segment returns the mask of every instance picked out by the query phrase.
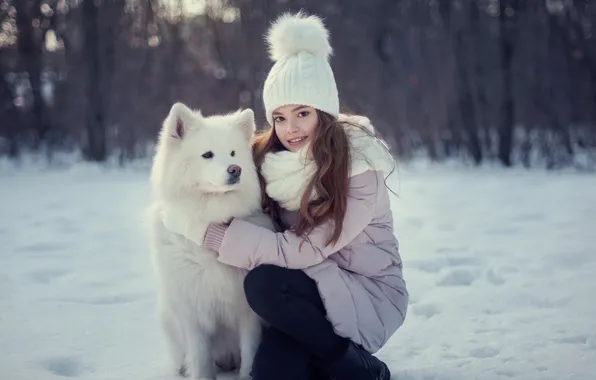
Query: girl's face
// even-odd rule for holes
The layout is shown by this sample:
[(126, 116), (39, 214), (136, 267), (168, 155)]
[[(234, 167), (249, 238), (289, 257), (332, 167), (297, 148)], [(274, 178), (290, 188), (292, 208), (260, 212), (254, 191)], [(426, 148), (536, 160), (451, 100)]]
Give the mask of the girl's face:
[(319, 123), (317, 111), (312, 107), (301, 105), (287, 105), (275, 109), (272, 114), (275, 128), (275, 132), (278, 138), (286, 149), (290, 151), (295, 152), (307, 144), (309, 140), (313, 137), (315, 129)]

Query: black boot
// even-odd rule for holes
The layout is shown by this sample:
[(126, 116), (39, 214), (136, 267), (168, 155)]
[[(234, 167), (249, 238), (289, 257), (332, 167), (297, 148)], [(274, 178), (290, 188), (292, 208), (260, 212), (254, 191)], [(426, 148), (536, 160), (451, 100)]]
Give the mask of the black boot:
[(390, 380), (391, 374), (386, 364), (361, 347), (351, 342), (347, 350), (343, 355), (326, 365), (326, 369), (328, 373), (333, 379), (342, 380)]

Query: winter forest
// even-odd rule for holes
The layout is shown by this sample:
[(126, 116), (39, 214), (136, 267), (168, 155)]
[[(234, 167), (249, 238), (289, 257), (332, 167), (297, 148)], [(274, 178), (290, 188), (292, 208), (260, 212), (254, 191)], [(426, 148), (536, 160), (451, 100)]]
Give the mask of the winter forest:
[(256, 112), (258, 126), (265, 125), (260, 89), (271, 64), (264, 46), (262, 33), (279, 12), (303, 9), (323, 16), (331, 32), (334, 53), (332, 60), (344, 111), (367, 114), (401, 160), (421, 155), (436, 161), (453, 159), (474, 163), (496, 162), (505, 166), (593, 168), (596, 161), (596, 2), (583, 0), (209, 0), (0, 0), (0, 155), (16, 158), (28, 152), (81, 151), (87, 160), (100, 162), (114, 156), (122, 163), (151, 154), (156, 135), (170, 106), (179, 100), (208, 114), (250, 107)]

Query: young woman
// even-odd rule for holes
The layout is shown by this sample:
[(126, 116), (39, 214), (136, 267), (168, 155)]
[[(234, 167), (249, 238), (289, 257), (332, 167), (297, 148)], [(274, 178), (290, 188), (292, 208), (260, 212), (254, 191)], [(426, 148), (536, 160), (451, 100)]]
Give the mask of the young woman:
[(267, 36), (271, 57), (276, 62), (268, 75), (263, 94), (267, 119), (273, 128), (255, 137), (254, 156), (262, 181), (264, 208), (280, 226), (278, 233), (236, 218), (228, 224), (211, 224), (205, 236), (192, 237), (219, 252), (219, 261), (249, 270), (245, 283), (245, 291), (249, 304), (268, 324), (253, 366), (253, 380), (295, 380), (320, 379), (353, 380), (389, 380), (390, 372), (386, 365), (372, 354), (381, 348), (403, 323), (406, 315), (408, 297), (397, 240), (393, 233), (393, 220), (385, 179), (394, 168), (394, 162), (386, 146), (377, 138), (367, 118), (340, 114), (338, 95), (334, 76), (328, 61), (332, 50), (328, 40), (328, 32), (319, 17), (284, 14), (271, 27)]

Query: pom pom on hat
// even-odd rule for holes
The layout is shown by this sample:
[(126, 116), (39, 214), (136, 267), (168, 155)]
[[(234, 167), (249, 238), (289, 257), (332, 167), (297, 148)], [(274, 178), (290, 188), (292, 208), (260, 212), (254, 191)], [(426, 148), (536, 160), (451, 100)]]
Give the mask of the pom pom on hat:
[(308, 16), (301, 11), (296, 14), (285, 13), (274, 22), (268, 31), (267, 36), (267, 42), (269, 46), (269, 52), (270, 56), (273, 61), (278, 61), (286, 57), (295, 55), (304, 51), (327, 60), (332, 53), (332, 48), (329, 42), (329, 33), (318, 16), (312, 15)]
[(306, 105), (327, 113), (335, 117), (339, 117), (339, 101), (338, 92), (333, 72), (329, 60), (332, 50), (329, 40), (329, 32), (325, 27), (322, 21), (318, 16), (305, 14), (301, 11), (295, 14), (285, 13), (274, 21), (267, 32), (267, 42), (270, 56), (274, 63), (265, 81), (263, 91), (263, 98), (267, 120), (273, 126), (272, 112), (279, 107), (292, 104)]

